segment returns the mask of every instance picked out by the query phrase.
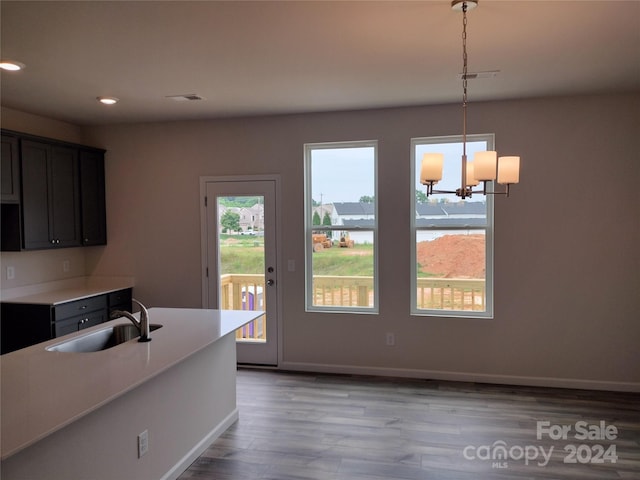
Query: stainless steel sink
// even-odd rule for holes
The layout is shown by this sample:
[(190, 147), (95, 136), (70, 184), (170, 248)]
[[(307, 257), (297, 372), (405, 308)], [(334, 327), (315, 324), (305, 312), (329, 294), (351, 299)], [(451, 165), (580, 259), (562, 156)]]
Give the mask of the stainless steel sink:
[[(140, 333), (137, 327), (132, 324), (119, 324), (114, 326), (106, 328), (84, 335), (47, 347), (46, 350), (51, 351), (81, 353), (102, 351), (128, 341), (139, 337)], [(158, 324), (150, 324), (150, 332), (162, 327), (163, 326)]]

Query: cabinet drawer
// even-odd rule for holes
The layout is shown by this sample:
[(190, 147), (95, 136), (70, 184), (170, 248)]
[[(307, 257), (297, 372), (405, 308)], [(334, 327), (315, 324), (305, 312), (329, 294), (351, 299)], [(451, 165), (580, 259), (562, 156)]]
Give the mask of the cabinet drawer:
[(59, 337), (71, 333), (79, 331), (86, 328), (100, 324), (107, 320), (105, 310), (99, 311), (61, 320), (54, 323), (54, 336)]
[(109, 309), (113, 309), (115, 307), (121, 308), (123, 306), (127, 307), (124, 309), (130, 310), (131, 306), (132, 290), (129, 288), (110, 293), (108, 296), (108, 301)]
[(107, 310), (107, 303), (106, 295), (100, 295), (98, 296), (90, 297), (80, 300), (57, 305), (55, 308), (55, 322), (71, 317), (99, 310)]

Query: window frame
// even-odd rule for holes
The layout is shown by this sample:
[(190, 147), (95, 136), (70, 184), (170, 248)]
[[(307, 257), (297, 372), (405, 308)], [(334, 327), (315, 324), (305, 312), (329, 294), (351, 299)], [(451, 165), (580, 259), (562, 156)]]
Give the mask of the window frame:
[[(333, 313), (368, 314), (379, 314), (379, 308), (378, 240), (378, 140), (360, 140), (358, 141), (349, 141), (310, 143), (304, 144), (304, 222), (305, 232), (304, 236), (305, 254), (305, 312)], [(373, 148), (374, 204), (374, 225), (370, 228), (357, 227), (342, 225), (332, 226), (322, 225), (313, 225), (312, 172), (312, 151), (323, 149), (368, 148)], [(372, 231), (373, 237), (373, 305), (369, 307), (347, 306), (319, 306), (313, 304), (313, 256), (312, 235), (314, 231), (340, 231), (357, 232)]]
[[(417, 305), (417, 237), (418, 231), (436, 230), (436, 227), (418, 227), (416, 220), (416, 176), (420, 173), (417, 169), (416, 149), (420, 145), (431, 145), (449, 143), (462, 143), (463, 135), (452, 135), (450, 136), (418, 137), (411, 139), (411, 169), (410, 184), (411, 205), (410, 220), (411, 229), (410, 242), (410, 312), (411, 316), (493, 319), (494, 315), (494, 240), (494, 195), (487, 194), (485, 198), (486, 202), (486, 226), (482, 227), (465, 225), (446, 227), (438, 227), (437, 230), (473, 230), (484, 231), (485, 235), (485, 311), (469, 310), (419, 309)], [(467, 143), (486, 141), (486, 150), (495, 150), (495, 134), (467, 134)], [(488, 192), (494, 186), (492, 181), (487, 186)], [(480, 189), (481, 185), (475, 188)]]

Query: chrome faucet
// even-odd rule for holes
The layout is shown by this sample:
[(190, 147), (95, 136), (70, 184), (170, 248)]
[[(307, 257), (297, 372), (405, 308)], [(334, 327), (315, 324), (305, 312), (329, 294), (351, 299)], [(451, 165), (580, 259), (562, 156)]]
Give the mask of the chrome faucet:
[(146, 342), (151, 341), (148, 310), (143, 304), (135, 299), (131, 299), (140, 307), (140, 320), (138, 321), (130, 312), (119, 310), (112, 311), (110, 316), (112, 320), (123, 316), (127, 318), (138, 328), (140, 335), (139, 342)]

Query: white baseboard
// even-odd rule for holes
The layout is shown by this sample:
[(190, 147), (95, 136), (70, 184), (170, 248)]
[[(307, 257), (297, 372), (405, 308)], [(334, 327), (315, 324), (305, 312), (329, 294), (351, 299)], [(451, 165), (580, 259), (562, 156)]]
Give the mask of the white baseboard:
[(281, 370), (304, 371), (310, 372), (380, 376), (427, 379), (498, 384), (578, 389), (630, 392), (640, 392), (640, 382), (619, 382), (592, 380), (564, 378), (503, 375), (466, 372), (443, 371), (378, 367), (366, 367), (350, 365), (321, 364), (300, 362), (283, 362), (278, 366)]
[(201, 440), (175, 465), (160, 479), (163, 480), (176, 480), (210, 445), (234, 423), (239, 419), (239, 410), (236, 408)]

